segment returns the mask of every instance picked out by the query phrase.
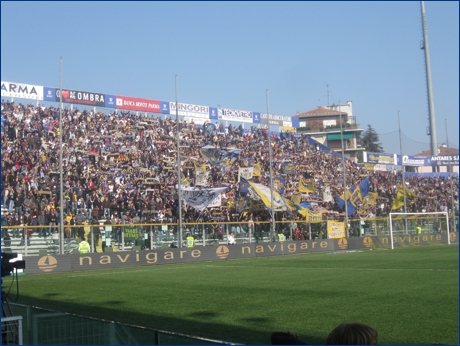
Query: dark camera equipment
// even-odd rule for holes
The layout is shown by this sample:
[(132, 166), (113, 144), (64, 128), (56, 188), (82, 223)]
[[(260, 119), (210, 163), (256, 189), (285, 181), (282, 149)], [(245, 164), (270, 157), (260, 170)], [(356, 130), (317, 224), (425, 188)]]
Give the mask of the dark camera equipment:
[(2, 252), (1, 255), (2, 266), (1, 269), (1, 277), (9, 276), (14, 270), (25, 269), (25, 260), (19, 260), (12, 262), (9, 261), (18, 257), (18, 253), (10, 253)]

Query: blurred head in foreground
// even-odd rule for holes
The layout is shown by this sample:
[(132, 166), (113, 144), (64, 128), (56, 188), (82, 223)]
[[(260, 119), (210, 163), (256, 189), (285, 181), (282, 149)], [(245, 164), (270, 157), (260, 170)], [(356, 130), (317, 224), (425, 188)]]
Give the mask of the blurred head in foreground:
[(360, 323), (343, 323), (336, 327), (329, 335), (326, 340), (326, 344), (331, 345), (373, 345), (377, 344), (378, 333), (374, 328), (368, 325)]

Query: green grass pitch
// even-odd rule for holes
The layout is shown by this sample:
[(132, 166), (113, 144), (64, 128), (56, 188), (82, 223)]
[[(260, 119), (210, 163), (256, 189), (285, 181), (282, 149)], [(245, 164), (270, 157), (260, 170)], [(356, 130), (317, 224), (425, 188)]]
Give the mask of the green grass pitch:
[[(311, 344), (323, 344), (329, 332), (342, 322), (363, 322), (375, 327), (379, 334), (379, 344), (458, 344), (459, 271), (458, 245), (433, 245), (400, 248), (393, 250), (375, 250), (341, 254), (321, 253), (168, 265), (147, 266), (122, 269), (20, 276), (19, 281), (20, 293), (18, 303), (153, 328), (238, 343), (253, 344), (269, 344), (271, 331), (289, 331), (297, 333), (301, 339)], [(9, 278), (4, 278), (4, 286), (8, 287)]]

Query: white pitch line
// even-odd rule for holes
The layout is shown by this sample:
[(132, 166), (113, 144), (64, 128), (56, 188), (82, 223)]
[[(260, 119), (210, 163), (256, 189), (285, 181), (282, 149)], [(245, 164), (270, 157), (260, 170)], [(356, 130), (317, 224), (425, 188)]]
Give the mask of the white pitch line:
[[(459, 269), (440, 269), (418, 268), (387, 268), (389, 269), (381, 268), (348, 268), (350, 267), (344, 268), (333, 268), (311, 267), (305, 267), (301, 268), (296, 269), (311, 270), (349, 270), (353, 271), (355, 270), (360, 271), (358, 270), (367, 271), (442, 271), (455, 272)], [(240, 268), (263, 269), (283, 269), (287, 267), (264, 267), (242, 266), (225, 266), (207, 265), (207, 267), (226, 268)], [(292, 267), (288, 269), (293, 269)]]

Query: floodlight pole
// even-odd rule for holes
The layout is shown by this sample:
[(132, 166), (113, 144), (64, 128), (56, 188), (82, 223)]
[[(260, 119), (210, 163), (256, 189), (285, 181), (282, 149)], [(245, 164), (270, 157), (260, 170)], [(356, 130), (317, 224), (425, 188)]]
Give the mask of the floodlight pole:
[(270, 191), (271, 197), (270, 195), (271, 207), (271, 223), (270, 238), (272, 241), (275, 235), (275, 226), (274, 205), (273, 201), (274, 199), (273, 186), (273, 182), (272, 159), (272, 153), (271, 138), (270, 129), (269, 110), (268, 93), (268, 89), (266, 89), (266, 96), (267, 118), (268, 122), (267, 127), (268, 133), (269, 155), (269, 161), (270, 187)]
[[(402, 138), (401, 134), (400, 117), (400, 112), (398, 109), (398, 122), (399, 132), (400, 146), (401, 168), (402, 175), (403, 195), (404, 207), (404, 211), (405, 215), (407, 213), (406, 200), (405, 176), (405, 167), (403, 159), (403, 155)], [(407, 216), (405, 216), (405, 227), (406, 233), (408, 228), (407, 221)]]
[(59, 118), (59, 128), (60, 132), (59, 136), (60, 142), (59, 168), (60, 180), (60, 215), (59, 232), (60, 238), (59, 236), (60, 242), (59, 240), (60, 247), (59, 252), (62, 256), (64, 253), (64, 226), (63, 195), (63, 144), (62, 135), (63, 131), (62, 126), (62, 57), (60, 57), (60, 95)]
[[(425, 9), (424, 1), (420, 1), (421, 10), (421, 14), (423, 34), (423, 42), (421, 48), (424, 52), (426, 77), (428, 97), (429, 113), (430, 128), (431, 150), (433, 156), (437, 155), (437, 140), (436, 121), (436, 117), (434, 105), (434, 100), (432, 83), (430, 58), (428, 36), (426, 20)], [(436, 166), (432, 166), (432, 171), (437, 173), (438, 167)]]
[(344, 150), (343, 132), (342, 121), (342, 116), (340, 103), (340, 99), (338, 103), (339, 109), (340, 126), (341, 136), (341, 148), (342, 158), (343, 184), (344, 190), (345, 212), (345, 223), (346, 237), (349, 238), (348, 221), (348, 208), (347, 204), (348, 202), (347, 198), (348, 194), (347, 192), (346, 173), (346, 168)]
[[(452, 226), (451, 228), (454, 232), (455, 228), (455, 208), (453, 190), (453, 174), (452, 166), (450, 158), (449, 159), (449, 163), (448, 167), (449, 171), (449, 175), (451, 183), (451, 195), (452, 215)], [(449, 143), (447, 127), (447, 119), (445, 119), (446, 137), (447, 151), (447, 155), (449, 158), (450, 154)]]
[(180, 154), (180, 143), (179, 130), (178, 107), (178, 96), (177, 77), (177, 73), (175, 76), (175, 93), (176, 101), (175, 99), (176, 115), (176, 132), (177, 154), (177, 167), (178, 189), (178, 232), (179, 239), (178, 243), (179, 248), (182, 248), (182, 221), (181, 198), (181, 176), (180, 165), (181, 161)]

